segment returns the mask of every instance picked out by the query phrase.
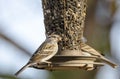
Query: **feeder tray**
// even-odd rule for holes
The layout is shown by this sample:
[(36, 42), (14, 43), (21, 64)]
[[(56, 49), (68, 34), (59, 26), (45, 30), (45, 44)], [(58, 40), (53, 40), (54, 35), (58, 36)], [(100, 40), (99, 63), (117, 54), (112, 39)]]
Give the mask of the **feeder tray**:
[(56, 55), (48, 61), (52, 63), (50, 65), (46, 63), (40, 64), (35, 65), (34, 68), (40, 69), (53, 70), (68, 70), (77, 69), (92, 70), (96, 68), (97, 67), (105, 65), (103, 64), (105, 63), (97, 62), (98, 58), (95, 56), (89, 56), (79, 55), (81, 54), (77, 55), (77, 54), (73, 56), (74, 55), (70, 55), (70, 52), (68, 56), (68, 54), (66, 55)]

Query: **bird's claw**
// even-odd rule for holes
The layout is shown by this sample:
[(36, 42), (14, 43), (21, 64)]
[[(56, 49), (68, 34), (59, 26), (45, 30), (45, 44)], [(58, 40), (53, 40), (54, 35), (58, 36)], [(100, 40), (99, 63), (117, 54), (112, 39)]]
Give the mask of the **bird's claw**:
[(48, 61), (46, 61), (44, 62), (48, 64), (48, 66), (51, 66), (52, 62)]

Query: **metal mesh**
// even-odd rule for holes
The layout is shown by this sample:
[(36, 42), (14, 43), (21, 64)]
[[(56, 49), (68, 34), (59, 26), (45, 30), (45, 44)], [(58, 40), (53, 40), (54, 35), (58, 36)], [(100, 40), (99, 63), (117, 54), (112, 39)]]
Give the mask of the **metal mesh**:
[(44, 20), (46, 32), (47, 35), (56, 34), (57, 34), (64, 38), (62, 38), (62, 42), (59, 43), (60, 46), (62, 50), (66, 49), (73, 50), (73, 49), (78, 50), (80, 49), (80, 46), (81, 38), (83, 35), (84, 22), (86, 13), (86, 1), (88, 0), (42, 0), (44, 15), (45, 20), (44, 18)]

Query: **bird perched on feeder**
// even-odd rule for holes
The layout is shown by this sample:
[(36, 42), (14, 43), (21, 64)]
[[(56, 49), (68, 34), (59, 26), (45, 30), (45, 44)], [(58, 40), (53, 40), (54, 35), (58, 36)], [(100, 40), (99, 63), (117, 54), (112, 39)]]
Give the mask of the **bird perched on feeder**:
[(88, 45), (84, 43), (81, 43), (81, 49), (84, 55), (85, 54), (87, 56), (96, 56), (99, 60), (104, 62), (108, 64), (114, 68), (116, 68), (118, 66), (106, 58), (93, 48)]
[(49, 35), (49, 37), (48, 35), (46, 39), (41, 45), (32, 56), (27, 64), (21, 68), (18, 72), (15, 73), (16, 76), (20, 74), (22, 71), (31, 66), (33, 66), (37, 64), (44, 63), (48, 63), (49, 64), (52, 62), (46, 61), (52, 58), (58, 51), (58, 43), (61, 39), (62, 38), (58, 35)]

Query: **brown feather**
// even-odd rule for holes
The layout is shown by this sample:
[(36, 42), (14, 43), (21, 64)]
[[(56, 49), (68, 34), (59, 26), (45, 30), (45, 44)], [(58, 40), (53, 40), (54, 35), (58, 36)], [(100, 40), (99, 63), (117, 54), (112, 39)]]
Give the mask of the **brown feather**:
[(30, 66), (35, 66), (33, 65), (40, 63), (38, 64), (45, 62), (43, 63), (48, 63), (47, 60), (49, 60), (51, 58), (57, 53), (58, 49), (58, 44), (57, 44), (59, 40), (59, 36), (55, 35), (51, 36), (48, 36), (50, 37), (46, 39), (45, 42), (44, 41), (41, 45), (35, 52), (30, 59), (29, 62), (16, 73), (14, 74), (17, 76), (19, 74), (25, 69)]
[(94, 56), (98, 56), (98, 60), (99, 59), (104, 62), (108, 64), (114, 68), (116, 68), (118, 66), (103, 56), (97, 51), (95, 49), (84, 43), (81, 43), (81, 50), (90, 54)]

